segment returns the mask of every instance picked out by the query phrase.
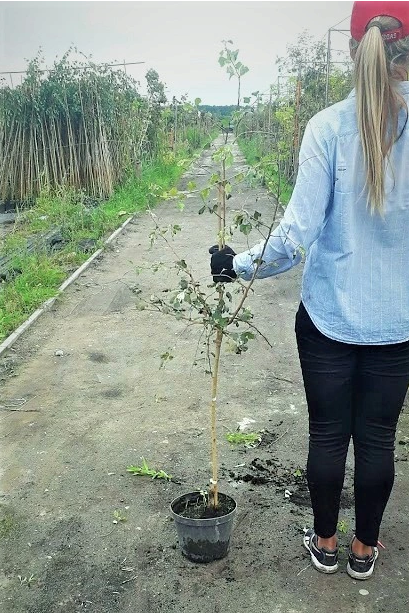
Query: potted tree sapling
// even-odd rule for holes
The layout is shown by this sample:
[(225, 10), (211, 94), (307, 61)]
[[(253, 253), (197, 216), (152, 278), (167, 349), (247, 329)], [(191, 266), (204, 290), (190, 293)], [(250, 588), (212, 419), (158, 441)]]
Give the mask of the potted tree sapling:
[[(267, 338), (258, 330), (246, 301), (259, 268), (263, 263), (264, 248), (260, 257), (256, 262), (252, 278), (246, 285), (238, 278), (234, 284), (235, 288), (228, 291), (224, 282), (217, 282), (212, 285), (210, 293), (195, 278), (187, 262), (179, 257), (172, 246), (172, 237), (182, 229), (177, 223), (166, 228), (161, 227), (156, 216), (152, 214), (155, 225), (150, 237), (152, 243), (157, 239), (163, 240), (176, 256), (175, 267), (179, 275), (179, 285), (170, 296), (168, 291), (164, 297), (155, 296), (150, 302), (151, 307), (164, 313), (174, 315), (177, 319), (202, 326), (205, 340), (204, 344), (208, 349), (209, 372), (211, 376), (210, 397), (210, 446), (211, 468), (210, 486), (204, 489), (186, 493), (173, 500), (170, 505), (170, 512), (175, 522), (180, 547), (184, 556), (195, 562), (210, 562), (224, 557), (228, 553), (233, 523), (237, 508), (236, 501), (230, 496), (219, 491), (217, 429), (217, 397), (222, 345), (227, 338), (239, 354), (246, 350), (248, 342), (258, 333), (268, 342)], [(233, 185), (244, 180), (246, 176), (242, 171), (229, 173), (234, 161), (231, 142), (235, 139), (225, 130), (224, 144), (212, 154), (212, 160), (218, 164), (218, 171), (210, 176), (207, 186), (199, 191), (193, 182), (189, 182), (188, 191), (199, 193), (204, 203), (198, 213), (209, 212), (217, 217), (217, 248), (222, 249), (226, 244), (226, 237), (231, 237), (234, 231), (238, 230), (247, 236), (253, 228), (258, 230), (264, 239), (268, 240), (274, 226), (279, 204), (279, 194), (277, 194), (269, 223), (265, 224), (260, 213), (256, 211), (252, 212), (242, 209), (233, 213), (233, 223), (227, 227), (226, 218), (226, 203), (230, 196)], [(226, 65), (229, 75), (244, 74), (248, 69), (237, 60), (238, 51), (233, 51), (226, 46), (220, 55), (226, 60), (220, 63)], [(173, 189), (163, 197), (179, 200), (179, 208), (183, 208), (184, 193)], [(241, 122), (240, 109), (234, 115), (235, 128)], [(217, 193), (217, 203), (213, 204), (209, 197), (215, 189)], [(167, 351), (161, 358), (165, 361), (172, 357)], [(270, 155), (269, 164), (273, 163)]]

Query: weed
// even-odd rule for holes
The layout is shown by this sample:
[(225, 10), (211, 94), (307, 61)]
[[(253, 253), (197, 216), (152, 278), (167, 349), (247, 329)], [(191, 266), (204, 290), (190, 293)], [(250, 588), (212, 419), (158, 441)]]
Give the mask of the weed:
[(173, 477), (162, 470), (157, 471), (149, 467), (148, 463), (146, 462), (145, 458), (142, 458), (142, 465), (136, 465), (128, 466), (126, 470), (131, 473), (135, 475), (142, 476), (149, 476), (153, 479), (158, 479), (171, 480)]
[(29, 577), (20, 575), (18, 575), (18, 578), (20, 582), (20, 586), (24, 586), (31, 587), (32, 584), (37, 580), (33, 574), (32, 573)]
[(227, 433), (226, 436), (227, 441), (235, 445), (245, 444), (247, 446), (254, 446), (261, 441), (260, 433), (249, 433), (235, 432), (233, 433)]
[(338, 531), (344, 534), (346, 534), (347, 533), (349, 529), (349, 525), (347, 521), (348, 520), (339, 520), (337, 526)]
[(114, 513), (114, 518), (113, 523), (116, 524), (121, 522), (125, 522), (127, 521), (127, 517), (125, 515), (124, 516), (120, 510), (115, 510)]

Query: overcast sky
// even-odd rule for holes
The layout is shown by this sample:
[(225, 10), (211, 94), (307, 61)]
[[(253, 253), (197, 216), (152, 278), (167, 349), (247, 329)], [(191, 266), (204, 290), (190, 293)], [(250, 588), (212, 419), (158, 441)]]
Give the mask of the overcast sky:
[[(218, 61), (223, 39), (232, 39), (236, 48), (240, 50), (239, 59), (251, 69), (243, 78), (243, 96), (255, 90), (265, 91), (277, 78), (276, 57), (285, 54), (286, 45), (294, 43), (301, 32), (306, 29), (318, 40), (325, 40), (328, 28), (348, 29), (353, 1), (339, 1), (300, 2), (292, 1), (158, 1), (153, 0), (122, 2), (81, 1), (67, 2), (0, 2), (0, 71), (24, 70), (27, 58), (32, 59), (41, 47), (48, 67), (72, 45), (97, 62), (126, 62), (144, 61), (143, 65), (126, 68), (141, 84), (141, 92), (145, 91), (144, 75), (149, 68), (154, 68), (166, 85), (168, 98), (188, 94), (190, 101), (199, 96), (204, 104), (235, 104), (236, 86), (220, 68)], [(333, 48), (348, 49), (348, 34), (335, 32), (330, 36)], [(20, 75), (13, 75), (13, 83), (20, 80)]]

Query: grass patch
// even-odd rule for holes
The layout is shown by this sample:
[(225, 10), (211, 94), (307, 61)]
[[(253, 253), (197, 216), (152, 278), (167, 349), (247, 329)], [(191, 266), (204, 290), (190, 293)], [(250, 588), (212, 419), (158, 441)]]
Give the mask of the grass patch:
[(5, 283), (0, 293), (0, 339), (12, 331), (40, 305), (49, 298), (55, 295), (55, 291), (65, 278), (65, 272), (61, 267), (52, 264), (46, 255), (37, 254), (17, 257), (12, 262), (23, 271), (12, 281)]
[[(126, 218), (158, 203), (162, 192), (175, 185), (185, 170), (185, 166), (178, 165), (179, 160), (188, 158), (186, 151), (180, 151), (178, 155), (167, 153), (162, 159), (143, 164), (140, 177), (132, 176), (118, 188), (109, 200), (99, 203), (92, 202), (83, 194), (61, 189), (58, 193), (43, 192), (32, 208), (21, 213), (12, 233), (6, 237), (0, 249), (0, 256), (9, 257), (12, 273), (0, 286), (0, 341), (10, 334), (48, 298), (55, 296), (62, 281), (91, 255), (79, 247), (79, 240), (88, 239), (95, 241), (95, 248), (101, 247), (109, 234), (121, 225)], [(47, 249), (44, 236), (52, 230), (58, 230), (64, 247), (52, 253)], [(32, 252), (28, 253), (28, 240), (33, 244)], [(207, 145), (209, 138), (201, 142), (201, 148)]]
[(293, 187), (283, 176), (279, 177), (275, 163), (270, 163), (270, 155), (263, 153), (265, 146), (260, 136), (257, 135), (250, 139), (239, 138), (238, 144), (240, 149), (249, 165), (260, 169), (259, 177), (273, 194), (279, 194), (280, 203), (286, 206), (291, 198)]

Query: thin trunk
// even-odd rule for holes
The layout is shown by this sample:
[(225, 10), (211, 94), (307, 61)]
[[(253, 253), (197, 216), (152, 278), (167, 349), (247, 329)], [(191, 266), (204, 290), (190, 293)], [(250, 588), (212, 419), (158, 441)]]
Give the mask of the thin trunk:
[[(218, 379), (221, 349), (223, 338), (223, 331), (219, 328), (216, 332), (215, 345), (215, 354), (212, 372), (212, 396), (210, 409), (211, 415), (211, 455), (212, 475), (210, 493), (210, 503), (215, 509), (218, 505), (218, 463), (217, 440), (216, 426), (217, 422), (217, 401)], [(219, 228), (218, 241), (219, 249), (222, 249), (225, 245), (226, 209), (226, 195), (225, 191), (226, 179), (226, 168), (225, 159), (222, 162), (222, 175), (221, 180), (218, 185), (218, 230)], [(218, 288), (218, 301), (219, 305), (224, 304), (224, 284), (220, 284)]]
[(223, 334), (222, 330), (217, 330), (215, 342), (215, 353), (212, 378), (212, 396), (210, 409), (211, 415), (211, 458), (212, 474), (210, 492), (210, 503), (215, 509), (218, 505), (218, 462), (217, 439), (217, 430), (216, 426), (217, 422), (217, 401), (218, 375)]

